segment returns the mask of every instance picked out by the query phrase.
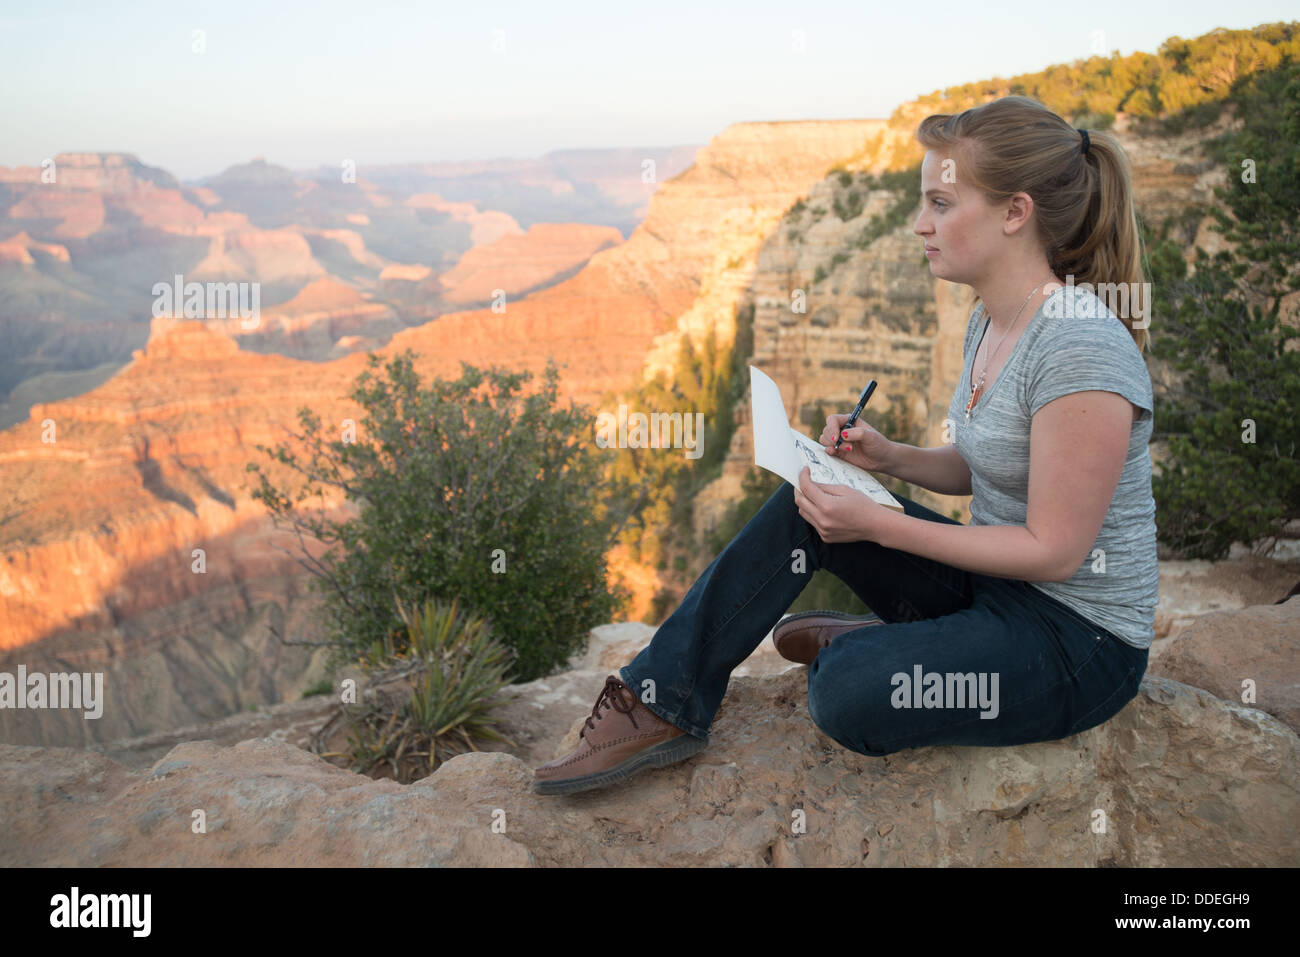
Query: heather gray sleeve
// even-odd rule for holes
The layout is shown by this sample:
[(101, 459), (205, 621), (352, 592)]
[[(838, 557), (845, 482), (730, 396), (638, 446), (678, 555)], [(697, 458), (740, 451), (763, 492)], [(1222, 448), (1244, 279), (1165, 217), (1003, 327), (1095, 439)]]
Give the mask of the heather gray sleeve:
[(1143, 410), (1140, 419), (1152, 415), (1153, 401), (1150, 377), (1140, 351), (1124, 324), (1114, 316), (1053, 318), (1044, 316), (1039, 319), (1047, 325), (1037, 339), (1021, 380), (1021, 404), (1030, 418), (1043, 406), (1059, 397), (1079, 391), (1100, 390), (1118, 393)]

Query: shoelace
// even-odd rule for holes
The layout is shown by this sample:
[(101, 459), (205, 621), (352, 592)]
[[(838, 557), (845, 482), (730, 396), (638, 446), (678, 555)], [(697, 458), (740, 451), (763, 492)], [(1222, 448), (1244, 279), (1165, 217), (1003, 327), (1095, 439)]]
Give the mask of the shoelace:
[(627, 715), (635, 727), (639, 728), (632, 714), (636, 704), (635, 700), (628, 702), (621, 692), (626, 686), (618, 679), (612, 675), (607, 678), (605, 685), (597, 699), (591, 714), (586, 720), (584, 729), (580, 733), (580, 737), (584, 737), (586, 730), (594, 730), (593, 720), (597, 720), (601, 717), (600, 713), (601, 705), (607, 702), (617, 711)]

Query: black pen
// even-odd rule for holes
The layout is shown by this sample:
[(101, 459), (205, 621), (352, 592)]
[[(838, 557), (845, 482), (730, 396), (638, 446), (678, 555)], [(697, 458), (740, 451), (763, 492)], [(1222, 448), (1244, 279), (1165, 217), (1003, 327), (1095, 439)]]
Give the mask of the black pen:
[(877, 384), (876, 380), (872, 379), (869, 382), (855, 408), (841, 430), (841, 434), (837, 438), (834, 448), (837, 452), (843, 440), (843, 431), (853, 427), (875, 389)]

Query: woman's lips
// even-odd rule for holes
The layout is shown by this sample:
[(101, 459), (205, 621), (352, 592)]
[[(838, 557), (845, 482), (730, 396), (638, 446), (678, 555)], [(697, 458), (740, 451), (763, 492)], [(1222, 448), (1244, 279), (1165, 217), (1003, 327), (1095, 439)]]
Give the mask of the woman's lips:
[(937, 255), (939, 251), (935, 248), (931, 247), (925, 247), (925, 254), (928, 258), (934, 255)]

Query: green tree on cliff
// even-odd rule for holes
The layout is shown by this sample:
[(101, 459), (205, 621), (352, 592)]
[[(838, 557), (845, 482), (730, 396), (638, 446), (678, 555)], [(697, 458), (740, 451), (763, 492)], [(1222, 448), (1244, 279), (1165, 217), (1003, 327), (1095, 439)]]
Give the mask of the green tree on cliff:
[[(368, 665), (408, 640), (397, 606), (456, 598), (490, 620), (495, 637), (517, 651), (512, 679), (519, 682), (545, 675), (582, 647), (589, 628), (616, 619), (627, 595), (607, 588), (605, 555), (624, 518), (629, 489), (604, 475), (599, 459), (591, 453), (595, 423), (582, 407), (555, 408), (557, 369), (548, 362), (543, 390), (523, 397), (517, 393), (530, 374), (478, 369), (463, 362), (462, 378), (421, 386), (409, 349), (388, 361), (386, 380), (371, 376), (380, 359), (372, 354), (351, 396), (367, 410), (352, 442), (334, 436), (308, 407), (298, 413), (304, 432), (293, 436), (307, 455), (301, 463), (286, 447), (256, 447), (304, 478), (305, 484), (295, 497), (273, 486), (255, 462), (245, 468), (259, 474), (260, 485), (253, 493), (277, 520), (337, 548), (306, 562), (324, 596), (333, 664), (359, 660)], [(325, 487), (335, 487), (360, 508), (358, 516), (346, 522), (329, 521), (296, 506)]]
[(1191, 558), (1224, 558), (1232, 542), (1268, 542), (1292, 519), (1300, 518), (1300, 352), (1288, 346), (1300, 333), (1280, 317), (1284, 298), (1300, 291), (1300, 240), (1295, 217), (1300, 205), (1300, 67), (1291, 62), (1279, 70), (1257, 73), (1242, 81), (1231, 99), (1243, 124), (1207, 146), (1229, 172), (1226, 186), (1215, 189), (1220, 203), (1209, 207), (1215, 226), (1234, 247), (1211, 256), (1198, 247), (1194, 271), (1189, 273), (1179, 243), (1167, 238), (1153, 244), (1150, 258), (1154, 293), (1152, 356), (1169, 361), (1181, 379), (1162, 395), (1156, 417), (1157, 437), (1168, 440), (1168, 457), (1153, 480), (1160, 539)]

